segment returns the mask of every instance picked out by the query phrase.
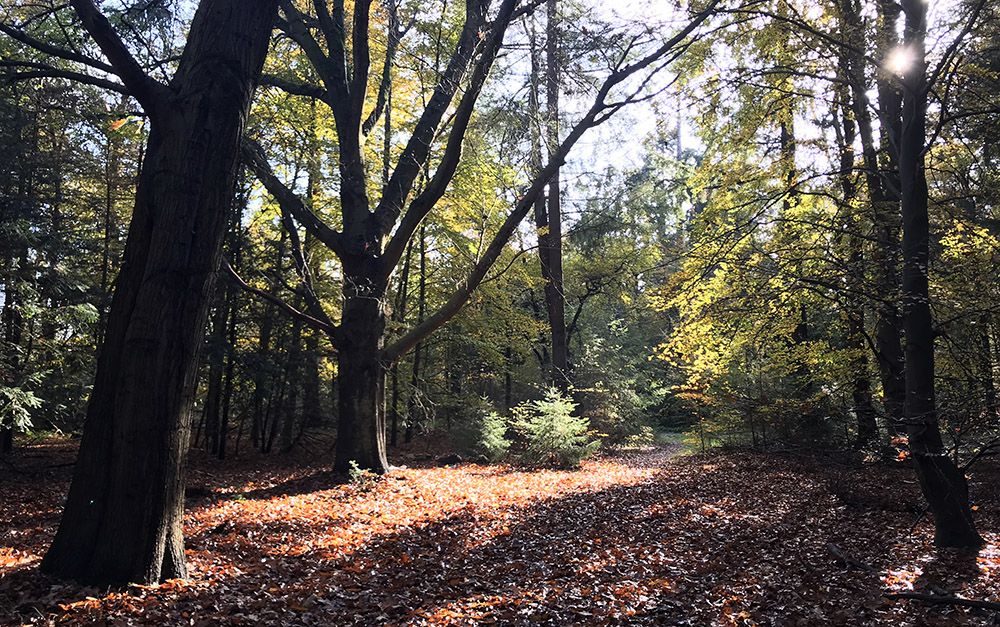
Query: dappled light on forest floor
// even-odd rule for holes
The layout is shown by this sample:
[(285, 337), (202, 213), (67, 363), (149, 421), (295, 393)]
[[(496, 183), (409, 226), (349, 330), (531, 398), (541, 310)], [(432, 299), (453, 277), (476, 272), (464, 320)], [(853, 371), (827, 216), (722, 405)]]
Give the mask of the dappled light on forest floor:
[[(662, 451), (586, 462), (580, 471), (531, 470), (473, 465), (397, 470), (367, 490), (314, 467), (194, 468), (186, 529), (192, 579), (111, 592), (47, 580), (35, 568), (54, 530), (65, 478), (55, 481), (19, 476), (6, 483), (2, 527), (0, 613), (31, 624), (126, 620), (146, 624), (531, 624), (804, 625), (993, 624), (985, 611), (886, 600), (882, 593), (912, 589), (994, 600), (1000, 595), (1000, 557), (995, 533), (979, 556), (934, 552), (927, 522), (908, 532), (920, 507), (915, 486), (904, 483), (907, 468), (832, 468), (811, 461), (743, 454), (672, 458)], [(982, 502), (978, 513), (984, 530), (995, 529), (995, 502)]]

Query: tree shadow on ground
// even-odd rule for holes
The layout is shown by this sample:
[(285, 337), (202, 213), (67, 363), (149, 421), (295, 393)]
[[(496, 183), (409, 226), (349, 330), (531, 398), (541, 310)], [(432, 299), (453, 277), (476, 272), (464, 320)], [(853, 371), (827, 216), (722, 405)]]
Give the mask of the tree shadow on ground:
[(330, 489), (350, 482), (347, 475), (329, 470), (322, 470), (317, 472), (280, 482), (270, 487), (254, 489), (237, 493), (233, 495), (250, 500), (268, 500), (272, 498), (294, 496), (313, 493)]
[[(757, 457), (732, 463), (723, 458), (706, 463), (693, 458), (672, 463), (649, 481), (550, 498), (526, 507), (469, 507), (412, 527), (388, 526), (347, 547), (320, 541), (294, 542), (304, 531), (345, 524), (347, 519), (289, 520), (253, 526), (246, 520), (224, 531), (227, 542), (212, 548), (207, 530), (190, 538), (198, 563), (220, 558), (220, 547), (234, 554), (238, 566), (181, 588), (144, 591), (145, 620), (170, 621), (186, 615), (211, 619), (212, 624), (366, 625), (375, 624), (649, 624), (662, 625), (765, 624), (904, 625), (931, 614), (956, 617), (960, 624), (976, 624), (975, 617), (960, 610), (887, 603), (880, 597), (885, 585), (880, 574), (899, 563), (899, 542), (905, 539), (910, 516), (890, 512), (850, 511), (825, 489), (825, 481), (798, 468)], [(267, 489), (280, 496), (301, 493), (324, 478), (318, 473)], [(877, 572), (842, 569), (827, 550), (832, 542)], [(117, 598), (103, 603), (102, 617), (122, 609), (126, 601)], [(958, 572), (965, 582), (976, 578), (967, 562)], [(35, 610), (31, 603), (17, 607), (22, 616)], [(70, 614), (85, 623), (94, 613)], [(55, 611), (50, 597), (40, 613)], [(456, 482), (469, 469), (454, 469)], [(499, 475), (497, 481), (517, 481), (513, 476)]]

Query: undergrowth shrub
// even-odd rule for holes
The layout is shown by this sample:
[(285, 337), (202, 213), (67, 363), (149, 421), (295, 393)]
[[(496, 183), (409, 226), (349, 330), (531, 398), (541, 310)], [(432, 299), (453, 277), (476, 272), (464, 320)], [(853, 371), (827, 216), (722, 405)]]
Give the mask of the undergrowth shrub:
[(525, 438), (527, 446), (523, 454), (524, 461), (534, 464), (552, 464), (560, 467), (571, 468), (579, 466), (580, 462), (596, 452), (600, 445), (599, 441), (591, 439), (589, 431), (589, 419), (573, 415), (576, 405), (571, 399), (563, 395), (556, 388), (550, 388), (543, 399), (523, 403), (514, 408), (514, 425)]
[(511, 447), (511, 441), (506, 436), (508, 428), (508, 420), (496, 411), (488, 411), (483, 414), (480, 423), (479, 430), (478, 451), (491, 463), (499, 460), (505, 456)]

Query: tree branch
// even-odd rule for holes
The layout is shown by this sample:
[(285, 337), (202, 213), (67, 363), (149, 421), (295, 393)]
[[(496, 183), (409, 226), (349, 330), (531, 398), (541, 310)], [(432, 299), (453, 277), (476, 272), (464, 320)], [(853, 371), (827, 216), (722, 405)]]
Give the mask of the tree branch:
[(85, 55), (50, 44), (37, 39), (18, 29), (0, 22), (0, 31), (27, 46), (45, 54), (86, 65), (98, 70), (110, 73), (115, 73), (115, 69), (111, 65)]
[(376, 215), (385, 236), (390, 233), (397, 220), (417, 178), (427, 161), (433, 141), (443, 118), (480, 42), (480, 31), (484, 27), (487, 0), (468, 0), (464, 26), (457, 46), (406, 146), (386, 187), (383, 196), (376, 209)]
[(290, 211), (287, 207), (281, 206), (282, 223), (291, 241), (291, 249), (297, 272), (303, 284), (304, 289), (302, 295), (312, 316), (332, 327), (336, 326), (323, 307), (314, 289), (314, 282), (305, 255), (305, 251)]
[(110, 63), (115, 73), (119, 76), (130, 93), (152, 115), (169, 92), (169, 88), (147, 75), (129, 51), (107, 19), (100, 11), (92, 0), (71, 0), (72, 5), (79, 16), (83, 25), (94, 40)]
[(262, 299), (275, 305), (285, 312), (312, 327), (326, 333), (335, 347), (339, 345), (341, 331), (340, 327), (331, 325), (299, 310), (273, 295), (253, 287), (243, 280), (225, 257), (222, 262), (224, 268), (230, 277), (244, 290)]
[(415, 15), (406, 26), (401, 28), (398, 16), (397, 0), (389, 0), (389, 32), (386, 52), (375, 107), (371, 112), (362, 125), (362, 134), (366, 136), (371, 132), (384, 112), (388, 97), (388, 92), (391, 82), (391, 69), (394, 62), (399, 43), (416, 21)]
[(130, 94), (129, 90), (123, 85), (110, 80), (72, 71), (57, 68), (41, 63), (0, 60), (0, 67), (15, 67), (32, 68), (28, 71), (15, 72), (7, 75), (7, 80), (12, 81), (30, 80), (36, 78), (59, 78), (71, 80), (80, 83), (92, 85), (120, 93), (126, 95)]
[(243, 160), (283, 209), (288, 211), (315, 237), (339, 256), (344, 254), (343, 235), (328, 225), (308, 207), (303, 202), (299, 197), (275, 176), (260, 146), (252, 140), (244, 139), (241, 150)]
[(325, 90), (314, 85), (283, 79), (274, 75), (266, 74), (262, 74), (260, 78), (260, 84), (280, 89), (289, 94), (318, 99), (323, 99), (326, 94)]
[(463, 308), (477, 287), (481, 284), (490, 268), (494, 265), (519, 225), (529, 212), (549, 181), (563, 165), (570, 151), (588, 130), (607, 118), (602, 115), (608, 107), (606, 100), (612, 89), (655, 63), (683, 41), (707, 19), (714, 13), (719, 0), (713, 0), (704, 10), (700, 12), (679, 32), (651, 53), (633, 63), (618, 68), (609, 75), (599, 89), (589, 110), (574, 126), (547, 163), (537, 175), (525, 193), (510, 212), (484, 253), (467, 277), (442, 307), (382, 351), (380, 358), (385, 365), (397, 360), (431, 333), (445, 324)]
[[(285, 34), (299, 45), (318, 74), (328, 92), (335, 94), (335, 98), (324, 98), (336, 112), (335, 103), (340, 101), (346, 94), (346, 84), (340, 71), (336, 68), (336, 64), (328, 57), (311, 33), (307, 24), (306, 16), (298, 10), (290, 0), (281, 0), (281, 8), (287, 20), (278, 20), (277, 25)], [(322, 0), (315, 0), (318, 4)]]
[(351, 130), (355, 133), (361, 133), (361, 123), (368, 84), (370, 65), (370, 52), (369, 29), (371, 0), (356, 0), (353, 15), (352, 40), (352, 76), (349, 91), (351, 107)]
[[(505, 0), (501, 6), (493, 27), (473, 71), (470, 83), (460, 101), (453, 119), (444, 154), (433, 176), (424, 189), (412, 202), (383, 253), (383, 279), (387, 279), (397, 264), (408, 242), (420, 223), (443, 196), (460, 163), (464, 139), (480, 94), (497, 55), (503, 43), (507, 27), (510, 23), (518, 0)], [(384, 229), (392, 228), (383, 222)], [(387, 210), (386, 219), (391, 215)]]

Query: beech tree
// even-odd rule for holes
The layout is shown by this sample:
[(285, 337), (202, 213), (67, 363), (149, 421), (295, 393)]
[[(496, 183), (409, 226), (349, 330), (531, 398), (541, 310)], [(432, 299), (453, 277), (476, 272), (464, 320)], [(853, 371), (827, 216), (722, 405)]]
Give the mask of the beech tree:
[(153, 79), (93, 0), (73, 0), (70, 5), (105, 59), (37, 39), (18, 24), (4, 24), (1, 31), (22, 44), (52, 58), (50, 63), (7, 61), (37, 76), (65, 78), (95, 85), (133, 97), (149, 118), (150, 134), (140, 174), (123, 263), (116, 282), (74, 476), (58, 532), (41, 566), (47, 573), (90, 582), (154, 582), (186, 575), (182, 533), (184, 470), (190, 429), (189, 414), (200, 348), (232, 199), (239, 144), (254, 89), (267, 49), (278, 1), (203, 0), (196, 9), (183, 52), (169, 84)]
[[(331, 11), (323, 0), (313, 2), (314, 15), (306, 15), (290, 0), (282, 1), (279, 28), (301, 48), (321, 82), (308, 84), (268, 75), (263, 81), (294, 94), (316, 99), (331, 109), (337, 132), (341, 229), (336, 228), (275, 176), (262, 149), (250, 141), (243, 152), (248, 163), (285, 213), (336, 254), (342, 266), (343, 308), (339, 321), (332, 320), (315, 294), (310, 273), (298, 243), (293, 244), (306, 305), (303, 311), (282, 302), (282, 309), (325, 333), (338, 353), (338, 433), (334, 469), (347, 470), (352, 462), (377, 472), (387, 471), (383, 380), (388, 367), (460, 311), (502, 253), (504, 247), (584, 133), (606, 121), (628, 104), (644, 98), (649, 78), (679, 54), (700, 25), (713, 14), (716, 2), (709, 3), (673, 36), (637, 55), (635, 49), (641, 38), (635, 36), (608, 54), (612, 67), (597, 87), (591, 105), (550, 150), (548, 161), (533, 176), (465, 280), (438, 309), (386, 346), (386, 296), (395, 271), (423, 221), (445, 194), (461, 160), (462, 145), (482, 91), (512, 22), (540, 5), (540, 1), (503, 0), (493, 13), (490, 0), (468, 0), (459, 39), (379, 198), (371, 200), (363, 152), (364, 139), (383, 113), (396, 47), (388, 46), (373, 108), (367, 106), (370, 68), (371, 0), (355, 2), (350, 29), (346, 29), (347, 12), (343, 2), (334, 2)], [(443, 136), (441, 157), (432, 164), (434, 138)], [(426, 179), (417, 193), (415, 185), (426, 170)], [(260, 297), (269, 298), (269, 293), (254, 289)], [(291, 223), (291, 240), (297, 240)]]

